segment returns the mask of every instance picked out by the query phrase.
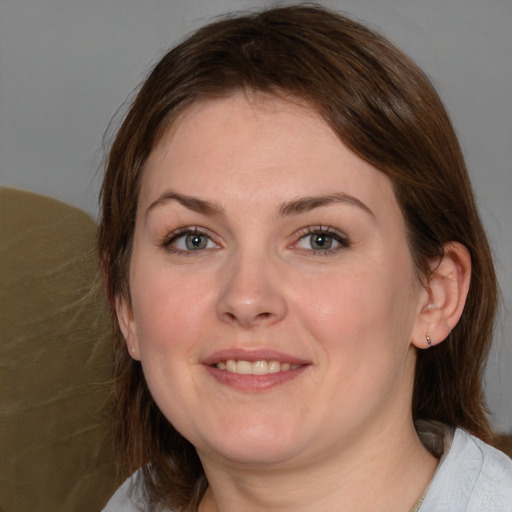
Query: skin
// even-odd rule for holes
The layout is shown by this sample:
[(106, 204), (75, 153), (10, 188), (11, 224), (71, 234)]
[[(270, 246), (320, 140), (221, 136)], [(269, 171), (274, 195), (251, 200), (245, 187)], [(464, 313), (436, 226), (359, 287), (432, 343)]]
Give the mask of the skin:
[[(438, 343), (445, 337), (462, 310), (467, 271), (468, 262), (463, 249), (452, 245), (445, 262), (436, 262), (445, 275), (435, 286), (422, 286), (412, 265), (403, 218), (388, 178), (348, 150), (313, 109), (284, 99), (239, 93), (227, 98), (201, 101), (190, 107), (153, 149), (146, 166), (139, 199), (130, 272), (131, 306), (120, 300), (118, 314), (131, 356), (141, 361), (151, 394), (167, 418), (197, 449), (210, 484), (199, 509), (203, 511), (409, 510), (427, 485), (437, 462), (421, 445), (411, 420), (411, 398), (417, 348), (426, 348), (425, 331)], [(301, 363), (300, 368), (282, 379), (248, 378), (240, 382), (225, 381), (210, 367), (218, 352), (236, 350), (241, 359), (270, 350)], [(187, 249), (185, 228), (194, 239), (206, 247), (196, 250)], [(333, 243), (328, 249), (317, 249), (322, 238)], [(317, 203), (303, 199), (322, 197)]]

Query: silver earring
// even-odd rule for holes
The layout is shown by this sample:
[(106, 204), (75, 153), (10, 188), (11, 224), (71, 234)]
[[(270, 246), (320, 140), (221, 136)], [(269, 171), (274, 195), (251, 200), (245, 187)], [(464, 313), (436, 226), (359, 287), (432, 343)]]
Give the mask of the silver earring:
[(432, 341), (428, 332), (426, 334), (426, 340), (429, 347), (433, 346), (432, 345)]

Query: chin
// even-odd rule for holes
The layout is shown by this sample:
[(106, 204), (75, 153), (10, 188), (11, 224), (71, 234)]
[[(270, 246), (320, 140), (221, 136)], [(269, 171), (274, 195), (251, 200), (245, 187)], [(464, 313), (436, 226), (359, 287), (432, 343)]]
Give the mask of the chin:
[(250, 440), (238, 446), (220, 446), (216, 448), (215, 454), (230, 463), (241, 466), (264, 467), (271, 466), (275, 468), (283, 465), (295, 457), (295, 451), (290, 447), (278, 446), (270, 442), (257, 445)]
[(281, 428), (272, 428), (267, 425), (260, 428), (249, 428), (244, 431), (240, 428), (234, 429), (230, 428), (229, 433), (225, 432), (220, 438), (212, 438), (204, 439), (195, 446), (199, 454), (208, 453), (235, 464), (242, 465), (262, 466), (283, 464), (293, 458), (301, 451), (297, 437), (291, 433), (291, 429)]

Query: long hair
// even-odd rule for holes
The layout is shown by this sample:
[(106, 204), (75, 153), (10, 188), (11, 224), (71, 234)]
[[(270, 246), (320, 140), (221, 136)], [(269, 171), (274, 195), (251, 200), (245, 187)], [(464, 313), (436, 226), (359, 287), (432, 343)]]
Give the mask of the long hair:
[(492, 337), (493, 320), (496, 304), (496, 280), (489, 247), (476, 207), (461, 149), (443, 104), (429, 80), (415, 64), (381, 36), (358, 23), (318, 6), (292, 6), (266, 10), (259, 13), (223, 18), (199, 30), (160, 59), (139, 91), (112, 145), (106, 167), (102, 191), (102, 213), (99, 231), (99, 250), (114, 318), (116, 363), (114, 368), (118, 447), (128, 472), (143, 466), (145, 487), (150, 503), (194, 511), (207, 484), (195, 448), (178, 433), (157, 408), (147, 388), (140, 364), (129, 357), (114, 313), (116, 299), (130, 300), (128, 275), (139, 189), (146, 159), (162, 135), (192, 103), (201, 98), (224, 97), (238, 90), (251, 90), (300, 99), (313, 106), (349, 149), (389, 177), (406, 223), (408, 243), (419, 278), (428, 281), (431, 261), (443, 255), (443, 244), (454, 240), (468, 247), (472, 262), (471, 285), (462, 317), (445, 342), (429, 350), (418, 351), (412, 407), (413, 420), (434, 420), (459, 427), (487, 441), (491, 433), (483, 401), (482, 374)]

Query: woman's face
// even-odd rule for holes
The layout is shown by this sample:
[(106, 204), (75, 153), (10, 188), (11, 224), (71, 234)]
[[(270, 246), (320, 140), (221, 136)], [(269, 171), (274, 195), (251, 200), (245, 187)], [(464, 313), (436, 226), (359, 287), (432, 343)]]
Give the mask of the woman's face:
[(271, 96), (241, 94), (196, 103), (160, 141), (147, 161), (139, 199), (130, 272), (131, 307), (119, 305), (120, 320), (133, 358), (140, 359), (152, 396), (166, 417), (197, 449), (204, 462), (210, 458), (237, 463), (284, 465), (335, 457), (409, 422), (415, 355), (412, 340), (419, 334), (418, 317), (426, 293), (416, 278), (406, 240), (404, 222), (388, 178), (348, 150), (315, 111)]

